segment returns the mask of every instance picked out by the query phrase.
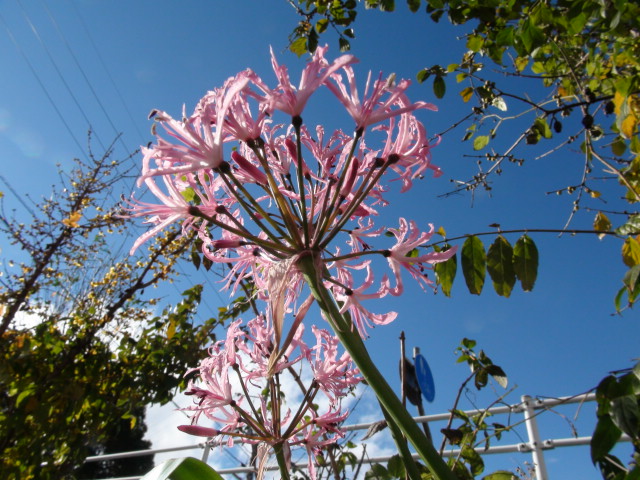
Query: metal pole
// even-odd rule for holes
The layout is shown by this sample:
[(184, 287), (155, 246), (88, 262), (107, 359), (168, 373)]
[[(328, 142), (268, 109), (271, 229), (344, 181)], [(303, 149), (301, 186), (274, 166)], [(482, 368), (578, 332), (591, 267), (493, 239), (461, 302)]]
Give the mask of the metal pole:
[(548, 480), (548, 475), (544, 458), (543, 449), (543, 444), (540, 437), (535, 414), (534, 403), (533, 399), (527, 395), (523, 395), (521, 398), (524, 411), (525, 422), (532, 454), (533, 463), (537, 480)]

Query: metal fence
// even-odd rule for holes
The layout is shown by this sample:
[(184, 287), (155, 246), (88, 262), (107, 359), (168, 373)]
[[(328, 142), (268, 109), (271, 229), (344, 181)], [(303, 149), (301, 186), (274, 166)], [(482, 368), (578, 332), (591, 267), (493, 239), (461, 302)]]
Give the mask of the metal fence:
[[(518, 452), (531, 455), (531, 464), (536, 480), (548, 480), (548, 476), (544, 453), (547, 450), (563, 447), (585, 445), (590, 443), (592, 437), (577, 437), (542, 439), (538, 430), (537, 417), (542, 411), (561, 405), (579, 404), (595, 401), (595, 393), (591, 393), (573, 396), (548, 399), (533, 398), (527, 395), (521, 396), (521, 402), (516, 404), (498, 406), (482, 410), (469, 410), (464, 412), (470, 416), (486, 412), (493, 415), (506, 414), (517, 414), (522, 415), (528, 438), (526, 442), (503, 445), (494, 445), (478, 450), (482, 455)], [(211, 448), (218, 446), (215, 442), (210, 441), (202, 443), (186, 445), (169, 448), (100, 455), (86, 458), (87, 462), (104, 461), (185, 450), (202, 449), (202, 461), (207, 461)], [(414, 417), (415, 421), (419, 423), (442, 421), (450, 418), (451, 412), (438, 414)], [(229, 475), (247, 473), (257, 471), (254, 467), (239, 466), (235, 468), (217, 469), (218, 473), (222, 475)], [(369, 429), (376, 422), (348, 425), (342, 428), (347, 431), (357, 431)], [(362, 461), (369, 464), (386, 462), (391, 457), (368, 457)], [(445, 457), (458, 455), (461, 451), (454, 449), (450, 449), (444, 452)], [(137, 480), (141, 477), (136, 476), (108, 480)], [(294, 465), (302, 470), (307, 467), (306, 462)], [(627, 435), (621, 437), (620, 441), (631, 441)], [(278, 469), (274, 465), (273, 470)]]

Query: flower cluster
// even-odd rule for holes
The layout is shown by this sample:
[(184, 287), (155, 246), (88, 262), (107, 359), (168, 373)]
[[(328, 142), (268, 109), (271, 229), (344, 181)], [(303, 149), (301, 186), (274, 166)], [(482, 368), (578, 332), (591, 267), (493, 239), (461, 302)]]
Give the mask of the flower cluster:
[[(305, 448), (308, 454), (311, 477), (315, 478), (313, 460), (323, 446), (335, 443), (343, 434), (340, 425), (348, 415), (348, 411), (342, 408), (342, 400), (361, 380), (347, 353), (338, 354), (338, 340), (326, 330), (313, 328), (316, 344), (310, 348), (303, 339), (304, 324), (299, 324), (286, 345), (281, 350), (274, 345), (275, 332), (272, 323), (262, 315), (247, 323), (246, 332), (242, 329), (240, 320), (234, 322), (228, 327), (226, 340), (218, 342), (210, 348), (209, 355), (199, 366), (188, 373), (197, 372), (197, 381), (190, 381), (186, 394), (193, 397), (194, 405), (186, 409), (193, 412), (192, 424), (179, 427), (184, 432), (200, 436), (211, 437), (226, 436), (230, 447), (236, 437), (245, 443), (264, 444), (271, 446), (282, 445), (289, 449), (297, 445)], [(285, 405), (292, 399), (282, 397), (283, 384), (286, 380), (285, 374), (289, 374), (289, 382), (298, 386), (302, 393), (302, 399), (294, 410)], [(195, 425), (202, 415), (222, 427), (216, 429)], [(307, 388), (302, 380), (309, 375), (313, 378)], [(319, 392), (326, 398), (320, 402)], [(326, 406), (322, 413), (319, 405)]]
[[(303, 256), (312, 256), (326, 286), (341, 303), (343, 312), (349, 312), (354, 327), (364, 339), (370, 326), (390, 323), (396, 313), (376, 314), (362, 306), (365, 300), (403, 293), (402, 269), (406, 271), (423, 286), (433, 285), (427, 274), (433, 263), (448, 259), (455, 251), (415, 254), (434, 231), (421, 232), (415, 223), (400, 219), (399, 228), (374, 228), (373, 219), (387, 202), (384, 180), (390, 174), (401, 183), (401, 192), (409, 190), (415, 180), (431, 169), (437, 176), (441, 171), (431, 163), (430, 145), (424, 125), (413, 114), (420, 109), (436, 109), (426, 102), (410, 102), (405, 93), (410, 82), (368, 78), (362, 97), (358, 91), (352, 66), (358, 60), (345, 54), (331, 63), (325, 59), (326, 47), (318, 48), (303, 72), (298, 87), (292, 85), (287, 69), (271, 57), (278, 84), (272, 89), (252, 70), (243, 71), (203, 97), (191, 115), (178, 120), (161, 111), (151, 112), (157, 124), (165, 130), (165, 136), (158, 135), (156, 143), (142, 149), (144, 156), (140, 184), (144, 183), (162, 203), (154, 204), (132, 199), (129, 206), (130, 216), (144, 216), (153, 227), (135, 242), (133, 249), (173, 222), (181, 221), (183, 231), (196, 230), (202, 242), (203, 253), (211, 262), (232, 265), (223, 285), (234, 293), (243, 280), (251, 279), (263, 300), (267, 300), (276, 329), (282, 322), (285, 311), (291, 311), (302, 291), (297, 263)], [(328, 88), (356, 122), (353, 136), (338, 130), (329, 135), (321, 126), (310, 130), (301, 117), (310, 96), (320, 88)], [(376, 280), (370, 261), (374, 255), (388, 259), (394, 283), (385, 274)], [(369, 243), (384, 232), (391, 232), (397, 243), (376, 250)], [(381, 146), (373, 148), (366, 144), (368, 130), (382, 136)], [(292, 116), (290, 125), (274, 123), (274, 115), (278, 110)], [(340, 235), (346, 237), (345, 249), (334, 245)], [(353, 276), (358, 270), (364, 275)]]
[[(374, 218), (388, 202), (386, 179), (398, 182), (403, 193), (428, 171), (437, 176), (441, 171), (431, 163), (430, 145), (424, 125), (413, 115), (420, 109), (435, 110), (432, 104), (409, 101), (406, 95), (409, 81), (368, 77), (362, 96), (358, 90), (352, 65), (358, 61), (349, 54), (330, 62), (325, 58), (326, 48), (318, 48), (303, 72), (298, 87), (292, 85), (286, 66), (279, 65), (272, 52), (272, 63), (278, 82), (273, 89), (250, 69), (228, 79), (223, 86), (205, 94), (191, 115), (178, 120), (163, 111), (152, 111), (158, 141), (142, 149), (144, 157), (139, 185), (145, 184), (161, 203), (149, 203), (132, 197), (127, 208), (131, 217), (145, 217), (152, 227), (135, 242), (133, 250), (170, 224), (181, 221), (183, 232), (195, 232), (208, 261), (229, 268), (222, 283), (233, 294), (247, 280), (253, 286), (252, 302), (264, 302), (265, 309), (243, 328), (239, 319), (228, 328), (227, 339), (211, 347), (209, 357), (196, 369), (200, 382), (190, 384), (189, 394), (195, 398), (192, 424), (181, 429), (195, 435), (235, 437), (279, 449), (300, 445), (307, 449), (313, 477), (312, 455), (341, 434), (339, 424), (347, 417), (341, 408), (341, 398), (360, 381), (348, 354), (338, 354), (339, 340), (325, 330), (311, 327), (317, 344), (309, 348), (302, 340), (303, 320), (315, 301), (335, 332), (353, 331), (356, 339), (367, 338), (369, 329), (395, 320), (396, 312), (374, 313), (365, 305), (370, 299), (401, 295), (406, 272), (424, 288), (433, 284), (427, 275), (433, 264), (448, 259), (456, 250), (420, 252), (433, 234), (433, 225), (423, 232), (415, 222), (400, 218), (398, 227), (375, 226)], [(301, 117), (312, 94), (323, 88), (334, 94), (354, 121), (354, 133), (326, 132), (322, 126), (309, 127)], [(304, 397), (297, 409), (286, 409), (281, 403), (280, 376), (298, 367), (311, 372), (311, 386), (300, 385)], [(389, 273), (376, 278), (373, 261), (377, 258), (388, 263)], [(321, 392), (329, 404), (324, 413), (312, 406), (314, 397)], [(222, 426), (215, 429), (195, 425), (202, 415)], [(372, 245), (384, 236), (393, 238), (395, 243), (377, 248)], [(290, 116), (287, 124), (276, 124), (276, 112)], [(328, 305), (338, 306), (329, 314)]]

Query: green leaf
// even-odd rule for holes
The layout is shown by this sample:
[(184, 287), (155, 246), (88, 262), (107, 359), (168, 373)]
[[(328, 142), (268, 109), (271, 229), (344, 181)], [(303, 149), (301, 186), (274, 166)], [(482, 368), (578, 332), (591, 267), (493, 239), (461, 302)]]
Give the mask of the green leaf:
[[(457, 271), (457, 255), (454, 255), (450, 258), (443, 262), (436, 263), (434, 266), (434, 271), (436, 276), (436, 280), (439, 285), (441, 285), (443, 293), (449, 298), (451, 295), (451, 290)], [(452, 247), (445, 245), (442, 250), (445, 251)]]
[(516, 280), (516, 276), (513, 263), (513, 248), (501, 234), (496, 239), (489, 248), (487, 255), (487, 269), (492, 280), (495, 291), (499, 296), (509, 297)]
[(474, 477), (478, 475), (483, 472), (484, 468), (484, 463), (481, 457), (477, 451), (468, 445), (462, 447), (461, 455), (468, 463), (471, 469), (472, 474)]
[(497, 365), (487, 365), (486, 369), (489, 374), (501, 387), (506, 389), (508, 385), (508, 379), (506, 374), (502, 368)]
[(381, 11), (388, 12), (393, 12), (395, 9), (395, 1), (393, 0), (380, 0), (379, 7)]
[(484, 246), (480, 240), (475, 236), (469, 236), (464, 243), (461, 252), (461, 264), (465, 281), (470, 293), (478, 295), (482, 292), (486, 271), (486, 255)]
[(593, 463), (605, 457), (609, 451), (613, 448), (619, 439), (622, 433), (620, 429), (615, 425), (609, 415), (604, 415), (599, 417), (596, 427), (591, 440), (591, 458)]
[(350, 50), (350, 45), (349, 41), (342, 37), (340, 37), (339, 40), (339, 46), (340, 52), (345, 52)]
[(437, 75), (434, 79), (433, 85), (433, 89), (435, 96), (439, 99), (443, 98), (445, 94), (446, 90), (446, 85), (443, 77), (439, 75)]
[(175, 459), (170, 459), (157, 466), (143, 477), (140, 480), (224, 480), (222, 476), (205, 463), (197, 459), (190, 457)]
[(195, 192), (192, 187), (188, 187), (186, 188), (180, 192), (182, 196), (186, 202), (192, 202), (194, 201), (196, 196)]
[(394, 478), (404, 478), (406, 473), (403, 461), (400, 455), (396, 454), (389, 459), (387, 466), (389, 474)]
[(630, 216), (625, 224), (616, 229), (616, 233), (620, 235), (631, 235), (640, 234), (640, 214), (636, 214), (631, 216)]
[(542, 117), (538, 117), (534, 122), (533, 129), (535, 130), (546, 139), (552, 138), (552, 133), (550, 128), (546, 120)]
[(528, 64), (529, 60), (529, 57), (524, 56), (526, 57), (517, 57), (514, 62), (517, 70), (520, 72), (524, 70)]
[(520, 37), (524, 46), (526, 53), (530, 53), (534, 49), (539, 46), (543, 45), (546, 40), (544, 32), (540, 29), (532, 22), (531, 18), (528, 18), (523, 21), (521, 26)]
[(309, 32), (307, 40), (307, 48), (308, 52), (313, 53), (316, 49), (318, 44), (319, 36), (315, 29), (311, 29)]
[(640, 243), (637, 238), (633, 237), (627, 237), (622, 247), (622, 257), (625, 264), (629, 267), (633, 267), (640, 264)]
[(513, 473), (508, 471), (501, 470), (492, 473), (483, 477), (482, 480), (517, 480), (518, 477), (514, 474)]
[(329, 22), (327, 18), (321, 18), (323, 19), (319, 19), (316, 23), (315, 28), (318, 34), (320, 34), (324, 32), (327, 28), (329, 24)]
[(638, 407), (638, 401), (635, 395), (627, 395), (616, 398), (611, 401), (611, 415), (613, 423), (623, 432), (635, 439), (640, 438), (640, 411)]
[(300, 37), (290, 43), (289, 48), (290, 51), (295, 54), (299, 57), (307, 52), (307, 43), (305, 37)]
[(538, 250), (533, 240), (525, 234), (519, 238), (515, 245), (513, 255), (513, 263), (514, 269), (524, 291), (531, 291), (537, 278), (538, 266)]
[(424, 68), (426, 69), (421, 70), (416, 76), (417, 80), (419, 83), (423, 83), (425, 81), (430, 77), (431, 73), (430, 69)]
[(467, 87), (460, 91), (459, 93), (465, 103), (469, 101), (472, 98), (474, 90), (472, 87)]
[(372, 465), (369, 471), (366, 472), (364, 476), (365, 480), (390, 480), (393, 478), (384, 466), (380, 464), (376, 463), (377, 464)]
[(621, 156), (625, 153), (627, 146), (625, 141), (623, 137), (619, 135), (618, 135), (614, 141), (611, 144), (612, 153), (617, 156)]
[(484, 38), (478, 35), (470, 35), (467, 40), (467, 44), (466, 45), (468, 49), (474, 52), (476, 52), (480, 51), (484, 43)]
[(474, 140), (473, 147), (475, 151), (481, 150), (486, 147), (489, 142), (490, 138), (491, 137), (484, 135), (486, 136), (477, 136)]
[(421, 0), (407, 0), (408, 5), (411, 12), (415, 13), (416, 12), (419, 10), (421, 4)]

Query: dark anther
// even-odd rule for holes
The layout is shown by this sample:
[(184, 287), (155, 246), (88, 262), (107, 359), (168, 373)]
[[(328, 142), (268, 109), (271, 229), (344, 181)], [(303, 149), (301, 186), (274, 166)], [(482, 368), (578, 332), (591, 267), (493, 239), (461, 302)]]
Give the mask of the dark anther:
[(192, 216), (200, 216), (200, 210), (198, 207), (191, 205), (188, 208), (188, 214)]
[(298, 115), (296, 115), (292, 117), (292, 124), (294, 127), (294, 128), (298, 129), (302, 126), (303, 122), (302, 117)]
[(397, 154), (391, 154), (388, 156), (388, 160), (389, 164), (393, 164), (397, 163), (400, 159), (400, 156)]
[(391, 251), (389, 250), (384, 250), (382, 253), (385, 258), (387, 258), (391, 256)]
[(148, 119), (152, 119), (158, 112), (158, 110), (156, 109), (152, 109), (149, 114), (148, 117)]
[(374, 166), (373, 164), (374, 169), (376, 169), (382, 167), (384, 164), (384, 159), (380, 157), (376, 157), (374, 161)]
[(230, 164), (226, 161), (222, 161), (218, 167), (215, 169), (221, 173), (229, 173), (231, 172), (231, 168)]
[(215, 210), (217, 214), (218, 213), (223, 214), (227, 213), (227, 211), (226, 207), (222, 205), (218, 205)]
[(352, 293), (354, 293), (352, 289), (348, 288), (346, 288), (345, 291), (345, 295), (350, 296), (354, 294)]
[(259, 248), (255, 248), (252, 253), (254, 257), (258, 257), (260, 254), (260, 250)]

